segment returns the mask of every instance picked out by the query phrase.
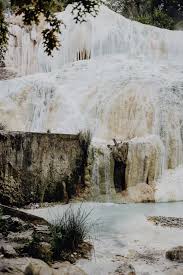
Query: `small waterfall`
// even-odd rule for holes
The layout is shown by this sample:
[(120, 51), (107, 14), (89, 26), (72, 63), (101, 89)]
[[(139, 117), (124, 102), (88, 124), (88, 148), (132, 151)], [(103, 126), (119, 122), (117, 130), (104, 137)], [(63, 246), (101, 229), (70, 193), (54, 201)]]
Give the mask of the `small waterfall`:
[(105, 178), (105, 184), (106, 194), (106, 198), (108, 202), (111, 201), (112, 194), (110, 193), (112, 193), (111, 186), (113, 182), (111, 179), (111, 171), (112, 173), (111, 164), (111, 158), (110, 151), (109, 153), (108, 151), (104, 153), (104, 158), (105, 168), (104, 172)]
[(90, 193), (89, 199), (91, 200), (102, 201), (108, 202), (111, 201), (114, 196), (115, 193), (113, 179), (113, 169), (114, 163), (110, 150), (105, 146), (107, 145), (99, 146), (96, 144), (92, 144), (90, 148), (89, 156), (88, 160), (89, 170), (87, 167), (87, 176), (88, 184), (90, 187), (91, 192)]

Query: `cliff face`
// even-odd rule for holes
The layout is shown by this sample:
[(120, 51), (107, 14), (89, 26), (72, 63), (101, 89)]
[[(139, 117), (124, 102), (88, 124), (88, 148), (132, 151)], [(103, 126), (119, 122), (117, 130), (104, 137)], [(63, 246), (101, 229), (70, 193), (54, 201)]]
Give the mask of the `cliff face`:
[(48, 134), (24, 132), (0, 132), (0, 203), (20, 206), (31, 202), (56, 201), (61, 201), (70, 199), (72, 196), (76, 195), (78, 188), (83, 184), (85, 159), (84, 152), (80, 143), (79, 136), (75, 135)]

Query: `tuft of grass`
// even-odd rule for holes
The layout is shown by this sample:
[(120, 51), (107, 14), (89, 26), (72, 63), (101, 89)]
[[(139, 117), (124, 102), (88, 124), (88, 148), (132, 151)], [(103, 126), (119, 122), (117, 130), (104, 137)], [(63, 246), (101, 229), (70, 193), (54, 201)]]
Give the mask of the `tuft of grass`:
[(62, 217), (56, 219), (50, 229), (51, 230), (52, 238), (52, 244), (54, 256), (57, 259), (61, 257), (62, 252), (66, 251), (70, 251), (72, 252), (76, 250), (79, 246), (79, 245), (83, 244), (86, 240), (91, 239), (91, 229), (92, 225), (89, 218), (92, 211), (87, 211), (83, 209), (81, 205), (75, 212), (71, 205), (64, 213)]

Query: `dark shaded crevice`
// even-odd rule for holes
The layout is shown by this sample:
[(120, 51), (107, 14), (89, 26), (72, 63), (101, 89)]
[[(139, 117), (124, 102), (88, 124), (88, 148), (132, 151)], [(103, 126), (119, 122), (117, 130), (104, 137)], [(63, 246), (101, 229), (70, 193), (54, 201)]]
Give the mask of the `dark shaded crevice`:
[(128, 154), (128, 142), (122, 142), (118, 143), (115, 139), (113, 139), (114, 145), (108, 145), (108, 148), (111, 150), (114, 161), (114, 175), (113, 177), (114, 181), (114, 185), (116, 192), (121, 192), (127, 189), (126, 178), (126, 166)]
[(125, 190), (126, 190), (125, 171), (126, 173), (126, 164), (124, 162), (120, 161), (115, 161), (114, 168), (114, 184), (116, 192), (121, 192)]

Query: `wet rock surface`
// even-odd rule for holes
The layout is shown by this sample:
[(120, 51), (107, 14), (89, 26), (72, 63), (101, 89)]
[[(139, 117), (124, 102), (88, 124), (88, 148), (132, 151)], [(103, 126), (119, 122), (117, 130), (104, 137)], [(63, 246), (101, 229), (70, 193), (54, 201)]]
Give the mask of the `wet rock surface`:
[(182, 228), (183, 230), (183, 218), (172, 217), (156, 216), (150, 216), (146, 219), (156, 225), (165, 226), (163, 227), (167, 227)]
[(86, 153), (80, 135), (56, 134), (47, 133), (15, 132), (0, 131), (0, 168), (1, 172), (0, 185), (0, 202), (5, 205), (21, 207), (27, 204), (47, 202), (67, 202), (72, 198), (76, 197), (79, 190), (81, 190), (84, 185), (84, 173)]
[(0, 67), (0, 80), (4, 80), (11, 79), (16, 77), (16, 73), (15, 72), (4, 67)]
[(4, 242), (0, 242), (0, 251), (1, 255), (5, 255), (3, 256), (9, 258), (13, 258), (17, 256), (18, 256), (18, 255), (12, 245), (9, 244)]
[(136, 275), (136, 273), (134, 267), (132, 265), (125, 263), (123, 264), (121, 264), (115, 271), (114, 275)]
[(183, 246), (177, 246), (179, 247), (175, 247), (171, 249), (166, 252), (166, 258), (172, 261), (177, 261), (175, 262), (183, 263)]

